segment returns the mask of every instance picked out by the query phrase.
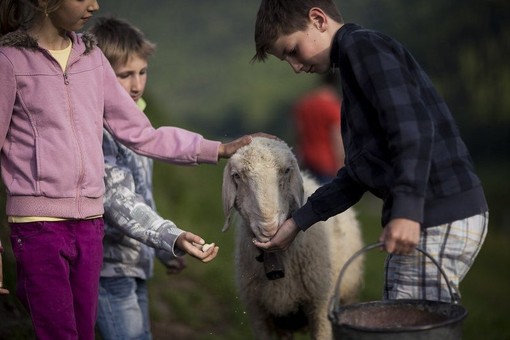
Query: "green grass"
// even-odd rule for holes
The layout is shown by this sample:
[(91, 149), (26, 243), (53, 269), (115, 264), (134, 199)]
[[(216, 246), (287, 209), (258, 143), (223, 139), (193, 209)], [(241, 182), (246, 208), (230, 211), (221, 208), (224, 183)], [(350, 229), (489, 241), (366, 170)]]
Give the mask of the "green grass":
[[(150, 305), (154, 339), (226, 340), (251, 339), (251, 333), (245, 309), (239, 301), (234, 282), (234, 229), (222, 233), (223, 219), (221, 200), (221, 180), (224, 162), (217, 166), (180, 167), (157, 164), (155, 171), (155, 190), (159, 211), (163, 216), (171, 219), (183, 229), (197, 233), (208, 242), (216, 242), (220, 247), (220, 253), (214, 261), (204, 264), (190, 257), (186, 258), (187, 268), (177, 275), (167, 275), (161, 265), (156, 261), (154, 277), (150, 280)], [(510, 295), (508, 291), (510, 280), (510, 238), (504, 227), (491, 225), (487, 240), (475, 264), (461, 285), (462, 303), (470, 314), (464, 321), (464, 340), (497, 340), (510, 339), (510, 325), (507, 321), (510, 314)], [(12, 293), (9, 298), (0, 298), (0, 339), (7, 332), (17, 331), (18, 335), (12, 339), (30, 339), (24, 311), (19, 311), (19, 304)], [(363, 301), (381, 300), (384, 253), (374, 250), (367, 254), (365, 284), (361, 297)], [(365, 243), (375, 242), (381, 230), (379, 224), (380, 202), (367, 195), (357, 206), (363, 229)], [(6, 228), (0, 228), (0, 235), (7, 249), (4, 259), (4, 270), (9, 288), (14, 291), (14, 268), (9, 250)], [(18, 315), (16, 327), (6, 323), (4, 317)], [(299, 335), (296, 339), (307, 339), (306, 335)], [(14, 306), (15, 312), (8, 310)]]

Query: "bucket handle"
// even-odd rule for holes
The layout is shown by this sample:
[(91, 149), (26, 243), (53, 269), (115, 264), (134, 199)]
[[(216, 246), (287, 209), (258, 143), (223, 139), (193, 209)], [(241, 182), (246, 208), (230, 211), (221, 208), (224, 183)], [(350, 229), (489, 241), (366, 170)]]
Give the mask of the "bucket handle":
[[(340, 272), (335, 288), (335, 293), (333, 299), (330, 301), (329, 308), (330, 315), (332, 315), (340, 296), (339, 290), (341, 281), (345, 272), (350, 264), (360, 255), (366, 252), (375, 248), (380, 248), (385, 244), (382, 242), (375, 242), (377, 243), (370, 244), (359, 250), (350, 257), (343, 266)], [(444, 270), (434, 258), (427, 252), (419, 247), (414, 248), (423, 254), (427, 257), (437, 266), (441, 273), (447, 284), (448, 288), (452, 301), (452, 303), (457, 304), (460, 302), (459, 294), (455, 287), (451, 284)]]

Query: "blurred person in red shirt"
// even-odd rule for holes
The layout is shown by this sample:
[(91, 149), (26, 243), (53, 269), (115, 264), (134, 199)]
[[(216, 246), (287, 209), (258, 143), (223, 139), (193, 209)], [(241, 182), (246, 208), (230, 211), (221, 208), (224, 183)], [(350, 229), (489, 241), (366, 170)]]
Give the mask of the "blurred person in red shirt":
[(334, 72), (329, 72), (322, 76), (320, 86), (304, 94), (296, 103), (293, 110), (297, 133), (297, 153), (301, 168), (311, 173), (321, 184), (329, 182), (334, 178), (337, 172), (344, 164), (344, 152), (340, 129), (341, 109), (342, 100), (339, 85), (339, 76)]

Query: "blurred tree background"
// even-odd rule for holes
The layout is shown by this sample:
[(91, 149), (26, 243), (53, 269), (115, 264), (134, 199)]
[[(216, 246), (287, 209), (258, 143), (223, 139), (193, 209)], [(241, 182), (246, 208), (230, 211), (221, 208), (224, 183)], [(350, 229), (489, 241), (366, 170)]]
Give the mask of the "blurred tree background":
[[(470, 315), (466, 321), (465, 339), (510, 339), (510, 327), (506, 321), (510, 310), (510, 299), (507, 291), (509, 276), (504, 269), (510, 267), (510, 211), (506, 206), (510, 200), (510, 185), (506, 175), (510, 172), (510, 62), (510, 2), (506, 0), (384, 0), (336, 0), (346, 22), (352, 22), (387, 33), (404, 43), (424, 67), (449, 105), (459, 125), (485, 187), (491, 211), (490, 232), (485, 246), (462, 288)], [(295, 139), (290, 109), (295, 99), (318, 82), (317, 76), (293, 73), (287, 63), (271, 58), (264, 64), (250, 64), (254, 52), (253, 29), (259, 1), (208, 0), (99, 0), (101, 8), (96, 16), (112, 15), (129, 20), (143, 30), (148, 38), (157, 44), (157, 54), (149, 61), (149, 79), (145, 97), (149, 105), (146, 112), (155, 125), (173, 125), (199, 132), (207, 138), (228, 141), (246, 133), (262, 131), (277, 135), (293, 146)], [(249, 333), (246, 316), (237, 299), (233, 282), (232, 231), (222, 234), (221, 179), (222, 166), (176, 167), (155, 162), (155, 193), (160, 213), (185, 228), (221, 245), (220, 256), (207, 266), (187, 258), (188, 268), (177, 276), (167, 278), (162, 267), (157, 265), (155, 276), (151, 283), (151, 313), (156, 339), (245, 339)], [(12, 294), (8, 299), (0, 298), (0, 339), (29, 339), (30, 327), (25, 314)], [(0, 202), (2, 221), (0, 236), (7, 249), (4, 259), (5, 283), (14, 292), (15, 272), (9, 246), (2, 195)], [(366, 299), (380, 299), (380, 284), (371, 282), (383, 267), (368, 261)], [(379, 205), (367, 197), (359, 207), (363, 224), (378, 224)], [(380, 231), (372, 225), (364, 228), (365, 240), (372, 243)]]

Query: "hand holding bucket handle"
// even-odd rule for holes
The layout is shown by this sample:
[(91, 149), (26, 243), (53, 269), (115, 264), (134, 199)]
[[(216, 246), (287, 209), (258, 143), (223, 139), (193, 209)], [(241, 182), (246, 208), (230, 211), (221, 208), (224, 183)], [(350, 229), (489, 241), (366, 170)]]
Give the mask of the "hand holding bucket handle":
[[(383, 242), (379, 242), (370, 244), (359, 250), (350, 257), (346, 262), (342, 268), (339, 275), (335, 288), (335, 294), (333, 298), (330, 302), (329, 310), (331, 316), (334, 312), (336, 305), (339, 301), (340, 294), (339, 291), (341, 281), (345, 272), (350, 264), (360, 255), (370, 250), (377, 248), (381, 248), (384, 244)], [(416, 247), (416, 250), (420, 252), (430, 259), (438, 268), (440, 271), (447, 284), (448, 288), (452, 301), (452, 303), (457, 304), (460, 302), (460, 295), (454, 286), (450, 282), (445, 272), (436, 260), (427, 252), (419, 247)]]

